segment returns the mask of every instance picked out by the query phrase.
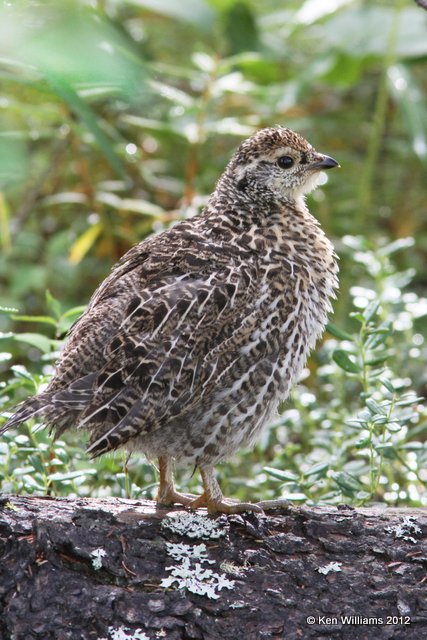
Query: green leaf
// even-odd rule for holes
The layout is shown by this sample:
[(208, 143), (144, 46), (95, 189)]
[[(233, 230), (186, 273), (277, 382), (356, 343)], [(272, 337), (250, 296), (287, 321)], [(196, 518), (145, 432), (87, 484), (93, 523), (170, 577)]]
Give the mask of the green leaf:
[(343, 350), (338, 349), (333, 352), (332, 357), (336, 364), (345, 371), (349, 373), (360, 373), (361, 367), (357, 363), (350, 359), (349, 355)]
[(426, 448), (426, 443), (424, 442), (416, 441), (412, 441), (399, 446), (401, 447), (398, 448), (407, 451), (418, 451), (425, 450)]
[(195, 100), (192, 96), (185, 92), (170, 85), (156, 81), (157, 80), (151, 80), (150, 85), (151, 89), (157, 94), (170, 101), (175, 105), (179, 105), (185, 109), (189, 109), (194, 108), (196, 104)]
[(388, 256), (395, 252), (413, 247), (415, 243), (415, 239), (411, 237), (406, 237), (402, 238), (399, 238), (392, 242), (378, 249), (378, 254), (384, 256)]
[(116, 194), (109, 192), (100, 192), (102, 191), (96, 193), (96, 200), (116, 209), (122, 211), (129, 211), (143, 215), (155, 217), (155, 218), (163, 216), (166, 212), (161, 207), (145, 200), (139, 199), (121, 198)]
[(373, 416), (374, 415), (379, 414), (385, 416), (386, 412), (383, 407), (380, 406), (375, 400), (371, 398), (367, 398), (366, 401), (366, 405)]
[(360, 312), (351, 312), (349, 315), (349, 316), (363, 325), (365, 324), (365, 320), (363, 314)]
[(57, 327), (57, 335), (61, 335), (64, 333), (68, 332), (71, 327), (84, 312), (88, 306), (82, 305), (70, 309), (62, 315), (58, 322)]
[(339, 472), (334, 472), (330, 475), (343, 492), (345, 495), (352, 496), (358, 491), (360, 490), (361, 483), (357, 478), (347, 472), (341, 471)]
[(364, 438), (360, 438), (355, 444), (356, 449), (363, 449), (369, 446), (371, 442), (371, 439), (368, 437), (362, 437)]
[(367, 365), (371, 366), (383, 363), (389, 358), (389, 354), (390, 353), (386, 352), (385, 353), (373, 357), (369, 357), (366, 361)]
[(41, 316), (19, 315), (13, 315), (12, 318), (13, 320), (30, 322), (35, 323), (49, 324), (50, 325), (56, 326), (56, 320), (49, 316)]
[(87, 305), (81, 305), (72, 308), (68, 310), (62, 314), (61, 319), (71, 319), (78, 318), (84, 312), (87, 307)]
[(264, 471), (269, 475), (277, 479), (284, 481), (298, 481), (298, 477), (294, 472), (268, 467), (264, 467)]
[(23, 342), (31, 345), (37, 348), (42, 352), (47, 354), (51, 352), (52, 343), (53, 341), (45, 336), (35, 333), (23, 333), (19, 334), (15, 334), (13, 339), (18, 342)]
[(387, 425), (389, 421), (388, 415), (384, 414), (376, 414), (372, 416), (371, 422), (375, 425)]
[(421, 397), (415, 398), (416, 397), (411, 397), (407, 399), (403, 399), (395, 403), (396, 408), (397, 407), (403, 407), (414, 406), (417, 402), (421, 402), (425, 399)]
[(389, 328), (380, 329), (370, 333), (366, 341), (365, 346), (370, 349), (375, 349), (386, 342), (387, 338), (391, 335), (391, 327), (387, 327)]
[(309, 477), (314, 475), (320, 477), (325, 477), (327, 471), (329, 470), (330, 466), (329, 462), (323, 463), (325, 462), (321, 462), (314, 465), (304, 472), (304, 477)]
[(368, 323), (376, 314), (380, 305), (380, 301), (378, 300), (373, 300), (373, 301), (369, 303), (362, 313), (364, 320)]
[(396, 459), (397, 455), (396, 450), (394, 445), (390, 443), (380, 443), (374, 446), (375, 450), (376, 451), (380, 453), (381, 453), (383, 457), (390, 459)]
[(394, 394), (395, 392), (395, 390), (392, 384), (388, 379), (382, 377), (378, 379), (384, 387), (391, 393)]
[(349, 426), (354, 429), (359, 430), (366, 429), (369, 421), (361, 419), (353, 418), (355, 419), (349, 419), (345, 421), (345, 424)]
[(361, 500), (363, 501), (369, 499), (371, 496), (371, 494), (365, 491), (358, 491), (356, 494), (356, 496), (357, 500)]
[(32, 455), (28, 456), (27, 460), (33, 467), (37, 472), (43, 475), (45, 474), (45, 468), (43, 463), (38, 455)]
[(169, 137), (172, 135), (186, 139), (187, 137), (181, 127), (176, 126), (172, 123), (162, 121), (129, 114), (125, 114), (120, 117), (120, 121), (133, 126), (139, 127), (145, 130), (150, 130), (160, 134), (164, 134)]
[(61, 315), (62, 311), (60, 302), (51, 294), (49, 290), (47, 290), (45, 296), (46, 294), (46, 301), (49, 309), (57, 319), (59, 319)]
[(402, 430), (402, 426), (399, 423), (395, 422), (388, 422), (387, 425), (387, 431), (391, 432), (392, 433), (396, 433)]
[(82, 469), (82, 470), (66, 472), (59, 472), (53, 473), (48, 475), (49, 481), (59, 481), (57, 482), (64, 481), (73, 480), (77, 478), (89, 475), (96, 475), (96, 469)]
[(27, 381), (30, 381), (35, 387), (35, 382), (34, 378), (30, 372), (28, 372), (26, 368), (22, 365), (15, 365), (11, 367), (11, 371), (19, 378), (21, 378)]
[(327, 323), (326, 327), (326, 331), (335, 337), (344, 340), (353, 341), (354, 339), (352, 335), (346, 332), (335, 325), (331, 323)]
[(330, 55), (330, 66), (327, 72), (322, 76), (322, 80), (326, 83), (334, 85), (337, 87), (345, 88), (353, 86), (358, 83), (361, 76), (364, 71), (365, 65), (365, 61), (355, 56), (349, 55), (345, 52), (335, 52), (335, 55)]

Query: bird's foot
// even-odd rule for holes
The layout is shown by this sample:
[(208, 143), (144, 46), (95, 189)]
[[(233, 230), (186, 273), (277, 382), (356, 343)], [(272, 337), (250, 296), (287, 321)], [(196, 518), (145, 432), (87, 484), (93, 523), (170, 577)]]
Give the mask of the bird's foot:
[(188, 505), (190, 509), (196, 509), (202, 507), (206, 507), (209, 514), (214, 514), (218, 513), (231, 514), (246, 512), (250, 511), (254, 512), (263, 513), (263, 509), (258, 504), (234, 501), (222, 497), (224, 496), (213, 498), (204, 493)]
[(157, 504), (165, 506), (170, 506), (177, 504), (185, 506), (189, 506), (198, 497), (193, 494), (187, 494), (176, 491), (173, 478), (173, 459), (167, 456), (163, 456), (159, 458), (159, 465), (160, 481), (157, 496)]
[(173, 488), (164, 488), (163, 492), (159, 492), (156, 500), (158, 505), (165, 506), (172, 506), (176, 504), (182, 505), (187, 507), (191, 505), (198, 497), (193, 494), (189, 494), (183, 493), (177, 491)]
[(228, 514), (233, 514), (245, 512), (252, 512), (263, 513), (262, 507), (254, 503), (241, 502), (230, 500), (225, 498), (215, 477), (213, 467), (208, 465), (201, 465), (200, 468), (204, 489), (203, 494), (189, 505), (192, 510), (201, 507), (206, 507), (209, 514), (221, 513)]

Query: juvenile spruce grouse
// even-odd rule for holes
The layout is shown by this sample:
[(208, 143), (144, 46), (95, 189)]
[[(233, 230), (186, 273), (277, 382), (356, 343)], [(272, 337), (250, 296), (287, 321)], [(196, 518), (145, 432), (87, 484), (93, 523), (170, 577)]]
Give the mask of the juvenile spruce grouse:
[[(269, 505), (238, 503), (225, 499), (214, 476), (214, 464), (255, 441), (275, 412), (279, 401), (285, 399), (304, 365), (309, 352), (324, 329), (337, 281), (337, 266), (332, 246), (304, 203), (304, 194), (316, 188), (321, 171), (338, 166), (336, 160), (317, 152), (305, 139), (287, 128), (264, 128), (242, 143), (227, 166), (202, 214), (187, 220), (145, 240), (126, 253), (91, 298), (90, 305), (72, 329), (49, 386), (41, 394), (26, 401), (9, 420), (3, 430), (40, 413), (58, 436), (71, 427), (90, 431), (89, 453), (94, 456), (119, 448), (142, 451), (150, 459), (159, 459), (160, 483), (157, 501), (163, 504), (177, 503), (192, 507), (207, 506), (209, 512), (237, 512)], [(199, 467), (205, 491), (199, 498), (174, 490), (172, 461)]]

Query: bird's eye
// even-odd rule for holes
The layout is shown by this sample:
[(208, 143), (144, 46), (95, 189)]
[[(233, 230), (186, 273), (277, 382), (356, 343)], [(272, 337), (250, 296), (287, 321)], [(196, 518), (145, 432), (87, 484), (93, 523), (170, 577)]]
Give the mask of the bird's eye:
[(278, 158), (277, 163), (278, 166), (283, 169), (287, 169), (292, 167), (294, 163), (294, 161), (292, 157), (286, 155)]

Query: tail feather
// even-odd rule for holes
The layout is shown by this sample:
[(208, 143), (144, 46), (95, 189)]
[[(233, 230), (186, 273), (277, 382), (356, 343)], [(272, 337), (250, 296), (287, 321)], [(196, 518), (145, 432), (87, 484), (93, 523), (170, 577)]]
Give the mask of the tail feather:
[(15, 412), (0, 429), (0, 435), (4, 434), (8, 429), (31, 418), (32, 417), (44, 412), (49, 404), (49, 399), (42, 395), (29, 398), (19, 405)]
[(14, 413), (0, 429), (0, 435), (7, 431), (8, 429), (37, 415), (44, 414), (45, 423), (55, 434), (55, 438), (59, 437), (62, 433), (77, 423), (78, 416), (85, 408), (93, 395), (92, 386), (95, 374), (89, 374), (78, 379), (64, 388), (56, 388), (51, 385), (48, 391), (29, 398), (16, 408)]

